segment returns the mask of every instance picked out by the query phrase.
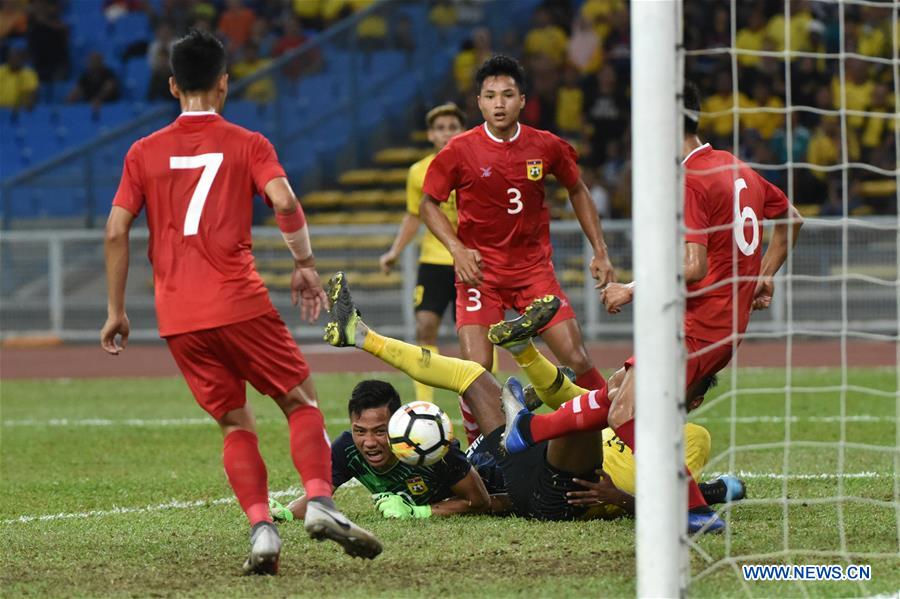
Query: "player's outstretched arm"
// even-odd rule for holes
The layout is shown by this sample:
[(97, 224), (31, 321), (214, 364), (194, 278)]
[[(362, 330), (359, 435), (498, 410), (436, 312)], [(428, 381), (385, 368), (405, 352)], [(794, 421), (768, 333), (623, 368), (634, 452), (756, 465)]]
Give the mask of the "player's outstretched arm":
[(760, 279), (756, 287), (752, 309), (757, 310), (767, 309), (771, 304), (774, 288), (773, 277), (785, 262), (789, 249), (796, 245), (803, 222), (803, 218), (793, 205), (790, 205), (787, 211), (775, 217), (779, 222), (775, 226), (767, 250), (763, 257), (760, 272)]
[(315, 268), (315, 260), (311, 246), (308, 228), (303, 211), (294, 193), (285, 177), (276, 177), (267, 183), (264, 190), (274, 209), (277, 224), (288, 247), (291, 252), (295, 262), (291, 280), (291, 298), (294, 305), (300, 305), (302, 319), (311, 322), (317, 320), (321, 311), (327, 307), (327, 300), (318, 273)]
[(420, 216), (431, 231), (449, 251), (453, 257), (455, 270), (461, 281), (468, 285), (478, 287), (482, 282), (482, 258), (479, 251), (465, 247), (456, 235), (450, 222), (446, 216), (440, 209), (438, 201), (426, 193), (420, 206)]
[(408, 212), (404, 216), (396, 236), (389, 250), (380, 257), (379, 261), (383, 274), (389, 274), (404, 248), (413, 240), (417, 233), (421, 223), (420, 217)]
[(599, 289), (616, 280), (616, 274), (609, 258), (606, 244), (604, 238), (599, 216), (588, 189), (580, 177), (575, 186), (568, 190), (571, 204), (582, 229), (589, 241), (593, 250), (593, 255), (590, 266), (591, 274), (597, 282), (596, 287)]
[[(101, 331), (101, 347), (109, 354), (116, 355), (126, 347), (130, 330), (130, 325), (125, 309), (125, 289), (127, 280), (129, 261), (129, 233), (135, 217), (132, 213), (118, 206), (113, 206), (107, 222), (104, 245), (108, 298), (108, 317)], [(116, 342), (116, 336), (121, 336), (121, 348)]]

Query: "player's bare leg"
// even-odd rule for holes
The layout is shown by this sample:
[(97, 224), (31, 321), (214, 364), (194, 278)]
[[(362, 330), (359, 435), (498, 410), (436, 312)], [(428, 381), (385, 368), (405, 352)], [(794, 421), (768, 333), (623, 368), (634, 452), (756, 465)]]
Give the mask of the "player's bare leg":
[(541, 337), (548, 346), (559, 362), (572, 368), (576, 375), (575, 383), (581, 387), (588, 389), (597, 389), (601, 387), (603, 378), (592, 362), (583, 343), (581, 330), (576, 319), (572, 318), (557, 323), (542, 332)]
[[(486, 340), (487, 327), (479, 325), (463, 325), (458, 331), (458, 335), (462, 358), (481, 364), (486, 370), (496, 374), (497, 370), (497, 357), (495, 348)], [(473, 443), (476, 438), (485, 431), (478, 426), (478, 421), (464, 397), (460, 395), (459, 404), (465, 430), (469, 444)]]

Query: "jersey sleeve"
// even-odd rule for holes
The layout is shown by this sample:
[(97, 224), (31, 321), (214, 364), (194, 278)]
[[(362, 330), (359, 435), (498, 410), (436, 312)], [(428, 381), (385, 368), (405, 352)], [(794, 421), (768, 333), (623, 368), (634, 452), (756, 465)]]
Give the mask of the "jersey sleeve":
[(265, 137), (260, 134), (255, 134), (253, 146), (250, 158), (251, 163), (250, 167), (256, 191), (267, 203), (271, 205), (264, 192), (265, 186), (274, 178), (287, 176), (277, 157), (274, 147)]
[(348, 443), (352, 443), (349, 432), (344, 432), (331, 444), (332, 470), (332, 480), (333, 488), (336, 489), (353, 478), (355, 477), (348, 467), (346, 450)]
[(578, 182), (580, 175), (579, 169), (577, 163), (578, 158), (576, 150), (566, 141), (552, 134), (550, 147), (551, 165), (551, 171), (560, 183), (567, 189), (571, 189)]
[(758, 176), (759, 181), (764, 185), (764, 218), (771, 219), (783, 214), (788, 210), (789, 205), (789, 201), (782, 190), (761, 176)]
[(122, 175), (118, 188), (112, 203), (113, 206), (118, 206), (128, 211), (135, 216), (139, 215), (144, 205), (145, 198), (143, 180), (140, 162), (141, 147), (140, 142), (136, 142), (129, 150), (125, 158)]
[(406, 208), (408, 213), (415, 216), (419, 216), (419, 208), (423, 196), (424, 170), (417, 164), (410, 167), (407, 178), (406, 187)]
[(459, 447), (458, 442), (453, 442), (447, 454), (439, 463), (442, 470), (441, 477), (444, 482), (450, 487), (461, 481), (468, 473), (472, 467)]
[(441, 202), (447, 201), (450, 195), (459, 185), (459, 166), (456, 154), (455, 145), (451, 142), (439, 152), (429, 166), (424, 179), (423, 192)]
[(685, 241), (689, 243), (696, 243), (707, 247), (708, 241), (708, 233), (705, 231), (690, 231), (695, 230), (707, 229), (710, 226), (709, 217), (705, 209), (702, 191), (688, 181), (685, 183), (684, 204), (684, 217), (685, 225), (688, 230), (685, 234)]

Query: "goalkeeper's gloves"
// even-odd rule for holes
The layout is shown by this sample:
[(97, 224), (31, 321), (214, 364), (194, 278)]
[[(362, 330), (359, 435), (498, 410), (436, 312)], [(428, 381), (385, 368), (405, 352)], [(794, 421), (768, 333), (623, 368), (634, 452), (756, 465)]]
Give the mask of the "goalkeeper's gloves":
[(429, 518), (432, 514), (432, 509), (430, 505), (418, 506), (414, 504), (407, 499), (397, 494), (389, 493), (382, 493), (375, 496), (376, 501), (375, 504), (376, 510), (380, 512), (383, 517), (388, 518), (404, 519), (411, 518)]
[(292, 512), (286, 507), (273, 498), (269, 498), (269, 503), (270, 513), (273, 520), (277, 522), (288, 522), (293, 521), (294, 517)]

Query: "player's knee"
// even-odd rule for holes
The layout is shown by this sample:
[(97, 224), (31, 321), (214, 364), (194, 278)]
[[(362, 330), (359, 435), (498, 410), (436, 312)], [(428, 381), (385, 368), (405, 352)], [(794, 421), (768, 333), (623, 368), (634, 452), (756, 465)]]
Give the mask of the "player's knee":
[(275, 402), (277, 403), (285, 415), (288, 415), (296, 409), (303, 406), (317, 406), (317, 399), (315, 394), (308, 391), (302, 385), (294, 388), (284, 395), (274, 398)]
[(255, 420), (250, 411), (245, 408), (241, 408), (227, 412), (216, 420), (224, 437), (237, 430), (244, 430), (255, 434)]

